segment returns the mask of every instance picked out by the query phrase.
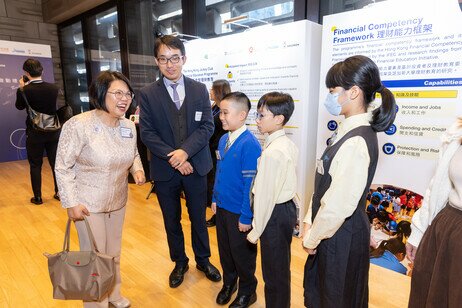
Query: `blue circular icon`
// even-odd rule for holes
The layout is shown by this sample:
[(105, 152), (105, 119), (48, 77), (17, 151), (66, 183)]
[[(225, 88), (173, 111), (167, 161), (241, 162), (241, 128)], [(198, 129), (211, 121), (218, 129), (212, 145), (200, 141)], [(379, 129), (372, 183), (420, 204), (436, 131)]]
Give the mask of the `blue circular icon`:
[(396, 103), (395, 110), (396, 108), (396, 113), (398, 113), (399, 108), (397, 104)]
[(394, 153), (396, 148), (395, 147), (392, 143), (387, 143), (383, 145), (382, 149), (385, 154), (390, 155)]
[(338, 125), (336, 121), (334, 120), (332, 120), (328, 122), (327, 127), (330, 131), (335, 131), (337, 129)]
[(395, 125), (393, 124), (384, 132), (388, 135), (392, 135), (396, 133), (396, 129), (397, 129)]

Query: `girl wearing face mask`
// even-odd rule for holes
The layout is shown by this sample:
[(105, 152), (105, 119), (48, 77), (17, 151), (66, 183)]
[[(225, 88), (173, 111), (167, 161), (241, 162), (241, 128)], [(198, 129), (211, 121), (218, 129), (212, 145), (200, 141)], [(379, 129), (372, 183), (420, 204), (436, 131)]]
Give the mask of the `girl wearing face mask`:
[[(303, 247), (308, 253), (305, 269), (304, 285), (305, 307), (368, 307), (368, 282), (370, 227), (365, 210), (366, 196), (375, 173), (378, 157), (378, 150), (377, 132), (385, 131), (394, 121), (396, 110), (394, 95), (381, 83), (378, 67), (372, 60), (364, 56), (354, 56), (334, 65), (328, 72), (326, 78), (326, 85), (329, 90), (325, 103), (326, 109), (333, 115), (343, 115), (345, 119), (331, 139), (324, 153), (317, 162), (317, 171), (315, 177), (315, 189), (308, 212), (304, 220)], [(382, 100), (380, 107), (374, 109), (370, 105), (378, 92)]]

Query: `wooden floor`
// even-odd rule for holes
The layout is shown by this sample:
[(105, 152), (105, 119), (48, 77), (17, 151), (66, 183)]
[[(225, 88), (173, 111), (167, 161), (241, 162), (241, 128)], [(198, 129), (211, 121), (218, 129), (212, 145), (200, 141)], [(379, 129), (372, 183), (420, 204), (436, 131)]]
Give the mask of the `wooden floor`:
[[(60, 301), (52, 299), (52, 288), (48, 276), (46, 259), (42, 252), (56, 252), (61, 249), (67, 212), (52, 197), (53, 193), (50, 168), (45, 161), (43, 175), (43, 205), (38, 206), (30, 204), (31, 191), (29, 177), (29, 167), (26, 161), (0, 163), (0, 307), (82, 307), (79, 301)], [(121, 265), (123, 294), (131, 300), (133, 307), (220, 307), (214, 302), (222, 283), (214, 283), (206, 279), (203, 273), (196, 270), (191, 246), (190, 225), (186, 211), (183, 211), (183, 225), (186, 237), (187, 253), (190, 258), (190, 268), (181, 287), (172, 290), (168, 285), (168, 276), (174, 265), (169, 258), (167, 243), (160, 210), (154, 194), (146, 201), (146, 196), (151, 186), (147, 184), (141, 187), (131, 184), (129, 188), (129, 200), (124, 228)], [(406, 307), (410, 284), (408, 277), (371, 265), (370, 278), (370, 307)], [(303, 307), (303, 269), (306, 253), (301, 249), (300, 239), (294, 239), (292, 250), (292, 307)], [(258, 299), (253, 307), (264, 307), (263, 283), (259, 261), (256, 269), (259, 282), (257, 291)], [(212, 253), (211, 262), (219, 268), (215, 228), (210, 228), (209, 232)], [(71, 247), (78, 248), (76, 232), (73, 232)]]

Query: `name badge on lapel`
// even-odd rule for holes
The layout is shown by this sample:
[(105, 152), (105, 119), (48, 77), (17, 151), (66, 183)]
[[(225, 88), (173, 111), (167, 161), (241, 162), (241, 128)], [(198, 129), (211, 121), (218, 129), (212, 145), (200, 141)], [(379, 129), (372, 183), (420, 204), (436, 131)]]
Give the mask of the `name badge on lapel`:
[(321, 159), (317, 159), (316, 162), (317, 172), (322, 175), (324, 175), (324, 171), (323, 160)]
[(121, 136), (124, 138), (133, 138), (133, 134), (131, 129), (126, 127), (122, 127), (120, 128)]
[(221, 160), (221, 156), (219, 150), (214, 151), (216, 152), (216, 156), (217, 160)]
[(201, 121), (202, 116), (202, 112), (200, 111), (196, 111), (195, 116), (195, 121)]

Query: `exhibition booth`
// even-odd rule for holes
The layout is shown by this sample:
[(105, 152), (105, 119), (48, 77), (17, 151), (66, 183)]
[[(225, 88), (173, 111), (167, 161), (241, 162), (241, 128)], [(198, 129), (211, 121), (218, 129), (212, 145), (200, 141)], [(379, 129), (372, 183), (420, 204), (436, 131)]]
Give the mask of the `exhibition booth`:
[[(371, 58), (379, 68), (383, 84), (395, 94), (397, 115), (395, 122), (383, 133), (378, 134), (380, 154), (377, 169), (371, 188), (371, 194), (380, 187), (390, 191), (410, 194), (418, 200), (412, 210), (396, 215), (397, 221), (411, 221), (413, 213), (418, 210), (434, 172), (439, 153), (440, 137), (462, 113), (462, 13), (458, 0), (389, 0), (372, 4), (362, 9), (325, 16), (322, 25), (305, 20), (276, 25), (265, 25), (234, 34), (208, 39), (193, 39), (185, 43), (187, 59), (183, 71), (185, 75), (210, 87), (215, 79), (225, 79), (230, 83), (232, 90), (244, 92), (251, 99), (252, 109), (247, 119), (248, 127), (263, 145), (264, 137), (258, 131), (255, 123), (257, 101), (266, 92), (279, 91), (290, 94), (295, 102), (295, 113), (285, 127), (288, 136), (299, 147), (298, 170), (298, 188), (295, 200), (302, 220), (308, 206), (313, 190), (316, 158), (320, 157), (343, 118), (332, 116), (326, 112), (323, 103), (328, 92), (324, 83), (326, 73), (332, 65), (350, 56), (361, 54)], [(44, 80), (54, 83), (51, 47), (46, 45), (7, 41), (0, 41), (0, 124), (0, 163), (26, 159), (25, 142), (25, 113), (15, 109), (16, 91), (23, 61), (31, 57), (39, 59), (44, 68)], [(379, 94), (373, 104), (380, 105)]]

